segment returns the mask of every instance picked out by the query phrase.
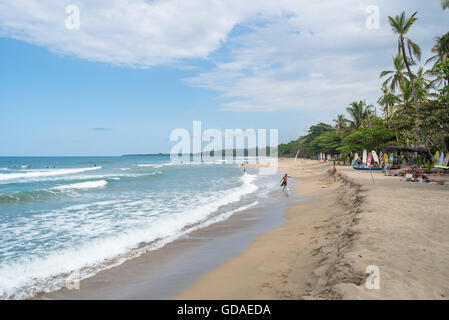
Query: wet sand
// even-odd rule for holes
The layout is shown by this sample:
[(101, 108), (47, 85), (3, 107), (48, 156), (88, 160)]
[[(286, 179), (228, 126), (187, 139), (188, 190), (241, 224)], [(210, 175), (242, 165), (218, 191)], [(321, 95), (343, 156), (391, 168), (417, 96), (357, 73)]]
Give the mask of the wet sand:
[(208, 272), (218, 267), (243, 250), (260, 235), (285, 223), (283, 212), (291, 202), (301, 200), (290, 197), (279, 191), (270, 196), (267, 201), (255, 207), (234, 213), (229, 219), (195, 231), (157, 250), (151, 251), (111, 269), (102, 271), (90, 278), (81, 281), (79, 290), (64, 289), (52, 293), (39, 295), (37, 299), (79, 299), (83, 300), (96, 299), (167, 299), (181, 292), (190, 286), (198, 279)]
[[(279, 228), (268, 232), (260, 236), (238, 255), (198, 280), (195, 284), (174, 298), (181, 299), (449, 299), (449, 188), (434, 184), (421, 184), (405, 182), (404, 178), (383, 176), (382, 172), (356, 171), (349, 167), (339, 167), (339, 176), (336, 184), (330, 176), (331, 165), (316, 162), (286, 159), (280, 161), (280, 168), (298, 180), (297, 195), (311, 198), (291, 205), (286, 211), (287, 223)], [(370, 281), (366, 286), (367, 272), (378, 269), (378, 281)]]
[[(289, 299), (449, 299), (449, 189), (445, 185), (410, 183), (399, 177), (386, 177), (380, 172), (360, 172), (348, 167), (338, 167), (338, 181), (334, 182), (330, 174), (331, 165), (310, 161), (280, 159), (279, 169), (294, 178), (297, 183), (295, 197), (289, 198), (284, 207), (277, 206), (251, 209), (237, 213), (228, 220), (194, 232), (187, 237), (176, 241), (159, 250), (147, 254), (81, 282), (81, 290), (63, 290), (40, 298), (47, 299)], [(379, 270), (379, 287), (366, 287), (367, 269), (371, 265)]]
[(277, 229), (268, 232), (260, 236), (241, 253), (223, 265), (204, 276), (186, 291), (174, 297), (174, 299), (300, 299), (317, 285), (317, 280), (311, 274), (320, 259), (312, 249), (319, 240), (315, 238), (316, 228), (338, 211), (339, 207), (335, 206), (337, 186), (332, 184), (325, 168), (316, 162), (305, 162), (281, 159), (279, 163), (280, 170), (286, 172), (297, 181), (296, 195), (307, 199), (294, 203), (284, 212), (288, 223)]

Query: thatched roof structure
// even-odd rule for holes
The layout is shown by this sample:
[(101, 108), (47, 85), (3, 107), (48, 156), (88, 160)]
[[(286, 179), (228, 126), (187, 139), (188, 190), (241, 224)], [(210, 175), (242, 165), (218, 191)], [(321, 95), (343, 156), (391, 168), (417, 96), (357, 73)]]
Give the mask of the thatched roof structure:
[(383, 151), (390, 152), (412, 152), (425, 153), (429, 152), (424, 148), (420, 147), (415, 147), (397, 146), (392, 145), (388, 146), (385, 146), (381, 148)]

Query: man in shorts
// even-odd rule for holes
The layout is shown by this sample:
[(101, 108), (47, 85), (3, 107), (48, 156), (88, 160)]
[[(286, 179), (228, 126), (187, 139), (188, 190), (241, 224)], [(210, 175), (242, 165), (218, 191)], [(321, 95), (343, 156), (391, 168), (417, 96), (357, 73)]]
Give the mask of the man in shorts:
[(283, 187), (283, 191), (285, 191), (286, 186), (287, 188), (288, 174), (285, 174), (282, 178), (280, 182), (281, 182), (281, 187)]

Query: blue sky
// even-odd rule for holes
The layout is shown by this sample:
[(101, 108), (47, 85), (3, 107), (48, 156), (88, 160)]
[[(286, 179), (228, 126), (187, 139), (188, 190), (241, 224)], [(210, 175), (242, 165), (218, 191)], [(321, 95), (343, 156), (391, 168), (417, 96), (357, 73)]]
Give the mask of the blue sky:
[(258, 6), (232, 1), (219, 5), (211, 1), (206, 4), (209, 14), (198, 14), (201, 1), (128, 1), (132, 4), (123, 9), (121, 1), (98, 2), (72, 1), (80, 7), (80, 30), (68, 31), (64, 25), (66, 1), (19, 1), (12, 3), (0, 0), (0, 156), (23, 156), (118, 155), (130, 153), (169, 152), (173, 143), (169, 142), (170, 132), (177, 128), (191, 129), (193, 120), (201, 120), (205, 128), (278, 128), (281, 141), (295, 139), (317, 121), (330, 121), (352, 101), (365, 98), (374, 104), (379, 94), (379, 71), (391, 68), (391, 57), (395, 51), (395, 38), (385, 21), (386, 14), (398, 14), (404, 9), (421, 11), (421, 18), (411, 37), (422, 46), (426, 59), (434, 36), (448, 30), (448, 11), (442, 11), (437, 0), (427, 5), (421, 1), (398, 1), (394, 4), (384, 1), (374, 1), (381, 9), (381, 27), (377, 30), (367, 30), (365, 26), (366, 8), (371, 2), (345, 0), (339, 3), (301, 5), (296, 1), (261, 1)]

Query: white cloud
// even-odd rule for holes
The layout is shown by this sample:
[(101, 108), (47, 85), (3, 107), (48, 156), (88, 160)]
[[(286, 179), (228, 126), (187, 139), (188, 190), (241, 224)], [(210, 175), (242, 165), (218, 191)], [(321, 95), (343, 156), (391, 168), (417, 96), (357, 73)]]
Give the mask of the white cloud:
[(385, 16), (401, 13), (403, 7), (411, 8), (409, 15), (415, 9), (423, 12), (411, 35), (422, 47), (428, 56), (433, 36), (442, 32), (448, 27), (442, 23), (444, 14), (436, 3), (433, 7), (427, 3), (408, 1), (398, 1), (393, 4), (386, 1), (378, 1), (381, 15), (381, 28), (377, 30), (367, 30), (365, 23), (367, 16), (366, 9), (371, 3), (367, 1), (324, 1), (312, 4), (300, 0), (289, 9), (295, 14), (272, 20), (267, 24), (254, 28), (253, 32), (241, 36), (234, 40), (226, 63), (217, 62), (215, 68), (207, 71), (187, 80), (194, 85), (215, 90), (222, 93), (223, 102), (222, 109), (229, 111), (272, 111), (294, 109), (336, 109), (343, 110), (352, 101), (366, 98), (369, 103), (376, 103), (381, 82), (378, 78), (380, 71), (391, 69), (391, 58), (396, 49), (396, 36), (391, 31)]
[[(50, 48), (53, 51), (95, 61), (126, 65), (147, 66), (172, 62), (179, 59), (194, 58), (205, 58), (214, 50), (218, 48), (234, 25), (253, 12), (252, 8), (239, 1), (207, 1), (195, 0), (191, 1), (177, 0), (156, 1), (133, 0), (98, 0), (94, 1), (84, 0), (71, 1), (51, 0), (42, 1), (34, 0), (0, 0), (0, 26), (1, 34)], [(80, 8), (80, 29), (71, 31), (66, 28), (65, 21), (67, 17), (65, 8), (72, 3)]]
[[(365, 98), (371, 103), (376, 102), (380, 83), (378, 77), (379, 71), (391, 68), (391, 58), (395, 50), (395, 37), (391, 32), (386, 20), (387, 15), (400, 13), (404, 7), (419, 12), (420, 20), (411, 35), (427, 51), (431, 48), (432, 37), (446, 30), (447, 12), (441, 11), (438, 1), (404, 0), (393, 1), (381, 0), (328, 0), (317, 2), (302, 0), (266, 0), (252, 1), (230, 0), (96, 0), (62, 0), (0, 0), (0, 35), (15, 38), (46, 47), (55, 52), (84, 59), (127, 66), (146, 67), (163, 64), (191, 65), (191, 59), (208, 59), (214, 66), (187, 80), (193, 85), (218, 91), (223, 100), (222, 109), (233, 111), (271, 111), (291, 109), (344, 108), (353, 100)], [(65, 7), (73, 3), (80, 7), (81, 30), (70, 31), (65, 28)], [(368, 30), (365, 25), (367, 6), (379, 5), (381, 17), (381, 30)], [(231, 32), (237, 25), (246, 27), (245, 32)]]

